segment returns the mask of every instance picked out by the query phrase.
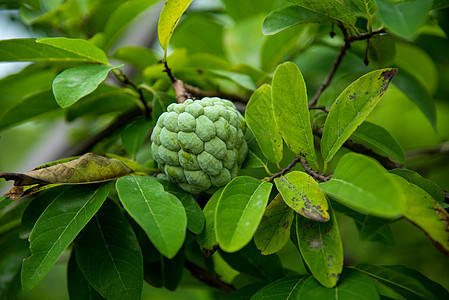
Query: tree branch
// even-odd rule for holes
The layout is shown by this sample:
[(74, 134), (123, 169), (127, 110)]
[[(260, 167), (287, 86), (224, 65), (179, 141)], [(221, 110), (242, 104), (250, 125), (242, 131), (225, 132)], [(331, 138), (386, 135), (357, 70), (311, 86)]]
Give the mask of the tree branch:
[(210, 286), (215, 287), (229, 294), (236, 290), (237, 289), (233, 286), (221, 280), (219, 275), (218, 277), (218, 275), (200, 267), (187, 260), (185, 262), (185, 268), (189, 270), (194, 277)]
[(305, 159), (301, 158), (300, 160), (301, 164), (307, 173), (316, 179), (322, 182), (327, 181), (332, 177), (332, 175), (326, 176), (325, 176), (317, 172), (310, 168), (310, 167)]
[(143, 93), (141, 89), (132, 81), (125, 75), (121, 69), (117, 69), (119, 73), (115, 72), (117, 70), (113, 70), (113, 72), (112, 72), (119, 81), (126, 85), (130, 86), (138, 92), (139, 98), (144, 108), (144, 116), (148, 119), (151, 115), (151, 110), (148, 105), (148, 104), (143, 95)]
[(281, 171), (272, 175), (268, 180), (269, 182), (273, 182), (274, 179), (278, 177), (282, 176), (289, 171), (299, 162), (300, 162), (301, 158), (298, 156), (296, 156), (294, 160), (285, 168)]

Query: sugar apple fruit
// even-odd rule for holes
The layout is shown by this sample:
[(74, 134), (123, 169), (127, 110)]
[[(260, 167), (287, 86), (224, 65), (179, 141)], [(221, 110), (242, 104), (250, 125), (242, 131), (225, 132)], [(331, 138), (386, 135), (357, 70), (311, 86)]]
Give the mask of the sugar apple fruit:
[(151, 148), (153, 157), (163, 171), (171, 181), (178, 182), (181, 188), (191, 193), (195, 194), (213, 187), (220, 187), (225, 185), (233, 178), (237, 176), (240, 167), (246, 156), (248, 149), (244, 136), (246, 129), (246, 122), (244, 118), (236, 109), (231, 101), (218, 98), (206, 98), (195, 100), (188, 99), (182, 103), (169, 105), (167, 109), (159, 118), (151, 136)]

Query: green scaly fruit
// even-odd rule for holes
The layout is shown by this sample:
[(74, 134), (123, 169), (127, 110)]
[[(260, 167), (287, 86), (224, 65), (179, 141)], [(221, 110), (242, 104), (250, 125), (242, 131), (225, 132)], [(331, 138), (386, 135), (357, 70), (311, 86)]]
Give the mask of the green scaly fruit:
[(221, 187), (225, 185), (233, 178), (237, 176), (239, 169), (245, 158), (248, 151), (247, 143), (244, 138), (246, 127), (246, 122), (244, 118), (236, 109), (231, 101), (218, 98), (206, 98), (196, 101), (189, 99), (182, 103), (169, 105), (167, 109), (159, 118), (151, 136), (151, 148), (154, 159), (158, 162), (160, 168), (170, 180), (179, 183), (180, 187), (186, 191), (195, 194), (213, 187)]

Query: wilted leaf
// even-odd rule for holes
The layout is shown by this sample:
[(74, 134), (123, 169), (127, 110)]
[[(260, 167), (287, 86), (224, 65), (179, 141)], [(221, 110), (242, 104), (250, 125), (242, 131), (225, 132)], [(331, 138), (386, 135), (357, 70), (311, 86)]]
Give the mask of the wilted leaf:
[(25, 195), (31, 194), (56, 185), (67, 184), (82, 184), (109, 181), (127, 175), (134, 173), (134, 171), (124, 163), (116, 158), (110, 158), (90, 153), (88, 153), (80, 157), (67, 162), (36, 169), (25, 173), (10, 173), (0, 172), (0, 177), (9, 180), (14, 180), (14, 186), (5, 196), (13, 199), (17, 199)]
[(218, 201), (215, 213), (215, 233), (220, 246), (224, 251), (231, 252), (237, 251), (244, 247), (252, 238), (263, 215), (273, 184), (248, 176), (235, 177), (230, 183), (228, 183), (225, 187)]
[(270, 161), (274, 163), (278, 163), (282, 160), (283, 152), (283, 142), (275, 121), (273, 111), (273, 103), (271, 95), (271, 87), (265, 84), (256, 90), (251, 97), (247, 105), (245, 113), (245, 118), (249, 127), (253, 133), (265, 157)]
[(274, 179), (277, 188), (281, 194), (286, 204), (294, 210), (305, 217), (316, 221), (325, 222), (329, 220), (328, 207), (327, 199), (318, 187), (317, 182), (312, 177), (305, 173), (300, 171), (294, 171), (288, 173), (284, 176), (279, 177)]
[(296, 231), (298, 244), (301, 254), (314, 277), (323, 285), (328, 288), (334, 287), (337, 283), (343, 268), (343, 248), (338, 227), (336, 218), (331, 207), (329, 207), (330, 215), (330, 219), (326, 222), (317, 222), (297, 215), (296, 220)]
[(270, 203), (267, 207), (254, 237), (255, 244), (262, 254), (267, 255), (272, 254), (282, 249), (288, 241), (290, 237), (290, 228), (294, 219), (294, 211), (286, 205), (280, 194), (278, 194)]
[(321, 152), (325, 162), (329, 162), (337, 152), (343, 144), (372, 111), (386, 91), (391, 80), (397, 73), (397, 69), (381, 69), (369, 73), (359, 78), (345, 89), (339, 96), (332, 106), (327, 118), (323, 131), (321, 142)]

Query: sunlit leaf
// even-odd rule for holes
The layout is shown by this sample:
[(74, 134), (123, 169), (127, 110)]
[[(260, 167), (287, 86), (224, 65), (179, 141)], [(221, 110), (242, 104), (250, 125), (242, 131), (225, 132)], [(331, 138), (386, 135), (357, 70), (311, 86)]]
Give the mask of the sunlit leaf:
[(280, 132), (282, 137), (289, 148), (296, 154), (302, 155), (312, 164), (317, 165), (314, 143), (308, 107), (306, 88), (303, 77), (298, 67), (293, 62), (287, 62), (278, 66), (273, 77), (272, 88), (272, 101), (273, 105), (275, 122)]
[(329, 220), (328, 205), (326, 197), (318, 187), (317, 182), (312, 177), (305, 173), (300, 171), (292, 171), (283, 176), (274, 179), (276, 186), (285, 202), (289, 206), (298, 213), (305, 217), (316, 221), (325, 222)]
[(77, 235), (95, 214), (99, 209), (107, 197), (112, 186), (111, 182), (98, 185), (90, 185), (74, 186), (60, 194), (53, 201), (46, 209), (37, 221), (29, 237), (30, 244), (31, 256), (25, 259), (23, 263), (21, 276), (22, 288), (25, 290), (29, 290), (36, 286), (49, 271)]
[(283, 142), (275, 121), (273, 111), (273, 103), (271, 95), (271, 87), (268, 85), (263, 85), (253, 93), (247, 105), (245, 112), (245, 118), (249, 127), (254, 135), (262, 151), (269, 161), (276, 163), (278, 163), (282, 160), (283, 152)]
[(286, 205), (280, 194), (278, 194), (270, 203), (267, 207), (254, 237), (255, 244), (262, 254), (267, 255), (272, 254), (282, 249), (288, 241), (290, 237), (290, 228), (294, 219), (294, 211)]
[(231, 252), (237, 251), (244, 247), (252, 238), (262, 218), (268, 199), (272, 187), (271, 183), (261, 181), (253, 177), (245, 176), (235, 178), (229, 183), (225, 187), (218, 201), (215, 213), (215, 232), (219, 245), (224, 251)]
[(369, 73), (361, 77), (350, 85), (344, 90), (333, 104), (326, 120), (321, 141), (321, 151), (323, 158), (326, 162), (330, 161), (343, 144), (349, 137), (366, 118), (371, 112), (377, 104), (387, 89), (390, 81), (397, 73), (397, 69), (381, 69)]
[(405, 207), (405, 197), (398, 184), (377, 161), (373, 159), (360, 154), (349, 153), (340, 160), (334, 173), (331, 180), (319, 184), (318, 187), (326, 193), (345, 205), (362, 213), (387, 218), (393, 218), (400, 217), (404, 211)]

